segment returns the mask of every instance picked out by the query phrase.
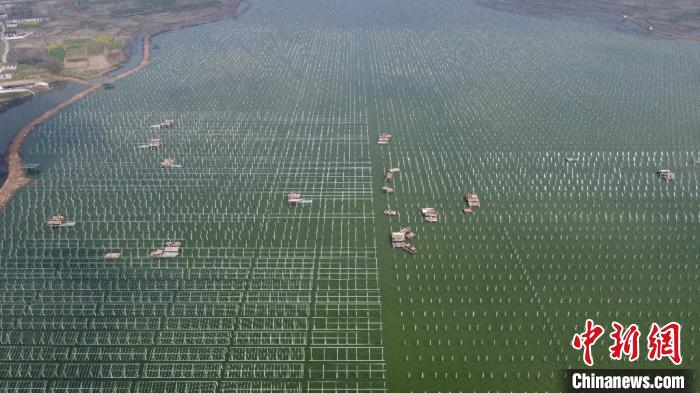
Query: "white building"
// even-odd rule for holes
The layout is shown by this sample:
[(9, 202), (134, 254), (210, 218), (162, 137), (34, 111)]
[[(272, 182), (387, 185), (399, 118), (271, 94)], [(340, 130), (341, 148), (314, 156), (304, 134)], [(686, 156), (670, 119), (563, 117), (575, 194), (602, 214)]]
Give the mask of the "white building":
[(13, 75), (9, 73), (0, 73), (0, 80), (8, 80), (13, 78)]
[(37, 24), (49, 21), (49, 18), (41, 17), (35, 17), (33, 18), (12, 19), (7, 21), (8, 23), (23, 24)]
[(6, 40), (16, 40), (23, 39), (33, 34), (33, 32), (20, 32), (22, 33), (15, 31), (6, 31), (4, 36)]

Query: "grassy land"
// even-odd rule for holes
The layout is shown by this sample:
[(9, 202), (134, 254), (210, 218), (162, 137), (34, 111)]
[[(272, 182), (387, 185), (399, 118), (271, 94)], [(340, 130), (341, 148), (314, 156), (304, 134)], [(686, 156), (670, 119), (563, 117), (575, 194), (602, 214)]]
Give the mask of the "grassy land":
[(94, 21), (85, 21), (82, 26), (87, 29), (89, 29), (97, 31), (104, 31), (107, 26), (109, 26), (110, 25), (106, 22)]
[(64, 61), (66, 54), (66, 49), (60, 46), (51, 46), (48, 50), (49, 55), (54, 58), (62, 62)]

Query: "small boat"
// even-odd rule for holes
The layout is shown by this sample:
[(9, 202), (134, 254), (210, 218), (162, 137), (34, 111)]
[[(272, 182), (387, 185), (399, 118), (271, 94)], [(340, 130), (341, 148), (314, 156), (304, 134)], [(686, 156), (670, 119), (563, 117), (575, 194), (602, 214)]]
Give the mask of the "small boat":
[(394, 189), (390, 187), (385, 186), (381, 188), (381, 191), (385, 193), (393, 193), (394, 191)]
[(470, 207), (466, 207), (468, 208), (464, 208), (463, 211), (466, 214), (473, 214), (474, 212), (474, 210)]
[(48, 218), (47, 224), (50, 228), (73, 227), (77, 224), (76, 223), (72, 221), (67, 221), (64, 215), (53, 215)]
[(175, 240), (165, 243), (165, 246), (161, 249), (156, 249), (150, 252), (149, 256), (153, 257), (162, 258), (173, 258), (179, 256), (180, 252), (181, 252), (182, 242)]
[(300, 193), (293, 192), (288, 194), (288, 202), (289, 204), (293, 204), (300, 203), (302, 199)]
[(397, 216), (398, 214), (398, 212), (394, 210), (388, 209), (386, 210), (384, 210), (384, 215), (387, 216)]
[(112, 260), (116, 260), (121, 258), (121, 253), (113, 252), (109, 252), (111, 253), (106, 253), (104, 256), (105, 259)]
[(396, 168), (391, 168), (390, 167), (389, 172), (394, 173), (398, 172), (401, 170), (398, 167)]
[(391, 238), (392, 248), (401, 248), (412, 254), (415, 254), (416, 250), (412, 245), (406, 242), (406, 240), (414, 238), (416, 234), (412, 232), (409, 227), (405, 227), (395, 232), (391, 232)]
[(182, 246), (182, 242), (180, 241), (174, 240), (167, 243), (166, 242), (166, 247), (174, 247), (179, 248)]
[(467, 192), (464, 196), (464, 200), (466, 201), (469, 208), (481, 207), (480, 206), (480, 200), (479, 196), (475, 193), (471, 192)]
[(388, 133), (381, 133), (379, 136), (377, 144), (384, 145), (388, 144), (389, 140), (391, 139), (392, 135)]
[(421, 211), (423, 218), (425, 222), (433, 223), (437, 223), (438, 221), (438, 213), (436, 209), (434, 208), (422, 208)]
[(700, 159), (697, 159), (692, 162), (696, 165), (700, 165)]
[(302, 197), (300, 193), (294, 192), (288, 194), (288, 204), (294, 205), (301, 204), (310, 204), (314, 201), (311, 199)]
[(474, 200), (478, 201), (479, 199), (479, 197), (477, 193), (471, 192), (466, 192), (464, 195), (464, 199), (465, 201)]
[(35, 163), (29, 163), (22, 165), (22, 169), (27, 176), (38, 175), (40, 172), (40, 165)]
[(177, 169), (182, 168), (182, 165), (176, 163), (174, 159), (172, 158), (166, 158), (161, 162), (160, 167), (164, 169)]
[(162, 122), (150, 126), (150, 128), (156, 129), (165, 128), (170, 128), (174, 126), (175, 125), (175, 121), (172, 119), (168, 119), (161, 121)]
[(102, 87), (105, 89), (110, 90), (115, 88), (114, 84), (110, 83), (103, 83)]
[(408, 243), (405, 243), (401, 248), (411, 254), (415, 254), (417, 253), (417, 249), (415, 247)]
[(47, 224), (51, 227), (57, 227), (62, 226), (60, 225), (64, 223), (65, 219), (66, 218), (62, 215), (53, 215), (49, 217)]
[(578, 161), (578, 158), (574, 156), (570, 156), (565, 158), (565, 162), (569, 163), (573, 163)]
[(392, 232), (395, 233), (400, 234), (404, 236), (405, 238), (410, 239), (414, 238), (416, 235), (415, 233), (411, 231), (410, 227), (405, 227), (403, 228), (399, 228), (401, 229), (397, 232)]
[(151, 149), (151, 150), (155, 149), (159, 149), (161, 145), (160, 143), (160, 139), (156, 138), (152, 138), (150, 139), (149, 139), (148, 143), (144, 145), (140, 145), (139, 148), (144, 149)]
[(406, 243), (402, 241), (398, 242), (392, 242), (392, 248), (402, 248), (404, 247)]
[(668, 181), (676, 180), (675, 179), (675, 173), (671, 171), (666, 169), (662, 169), (662, 170), (657, 171), (657, 175), (662, 179)]
[(392, 245), (395, 247), (399, 247), (403, 244), (398, 244), (404, 242), (406, 239), (405, 233), (403, 233), (399, 231), (400, 232), (393, 232), (391, 233), (391, 237)]
[(394, 173), (389, 171), (385, 173), (385, 177), (384, 178), (386, 182), (390, 182), (393, 181), (394, 174), (392, 174)]
[(170, 258), (178, 256), (181, 251), (182, 243), (181, 241), (173, 240), (167, 243), (166, 243), (164, 248), (163, 249), (163, 253), (160, 257), (166, 258)]
[(162, 256), (164, 251), (161, 249), (154, 249), (156, 250), (152, 250), (149, 254), (150, 257), (160, 257)]
[(164, 247), (163, 252), (160, 257), (165, 258), (173, 258), (179, 256), (180, 250), (179, 248), (175, 247)]

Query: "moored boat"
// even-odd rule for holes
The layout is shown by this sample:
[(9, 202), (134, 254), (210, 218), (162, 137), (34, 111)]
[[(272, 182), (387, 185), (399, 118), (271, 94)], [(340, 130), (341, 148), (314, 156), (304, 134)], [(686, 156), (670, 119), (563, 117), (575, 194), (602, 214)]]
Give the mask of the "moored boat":
[(76, 223), (72, 221), (67, 221), (64, 215), (53, 215), (48, 218), (47, 225), (51, 228), (72, 227), (76, 225)]
[(160, 163), (160, 167), (164, 169), (177, 169), (182, 168), (182, 165), (176, 163), (175, 159), (173, 158), (166, 158)]
[(675, 173), (667, 169), (662, 169), (657, 171), (657, 175), (662, 179), (668, 181), (670, 181), (675, 180), (676, 176)]
[(150, 127), (155, 129), (166, 128), (170, 128), (174, 126), (175, 125), (175, 121), (172, 119), (168, 119), (164, 120), (159, 123), (151, 125)]

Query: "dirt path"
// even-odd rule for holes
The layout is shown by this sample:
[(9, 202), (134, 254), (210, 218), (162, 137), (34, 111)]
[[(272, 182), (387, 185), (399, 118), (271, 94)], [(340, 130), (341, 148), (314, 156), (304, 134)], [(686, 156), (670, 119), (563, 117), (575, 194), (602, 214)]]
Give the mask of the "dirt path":
[[(24, 173), (20, 153), (23, 142), (35, 127), (69, 106), (102, 87), (102, 83), (91, 83), (80, 79), (67, 77), (55, 77), (54, 80), (65, 80), (87, 85), (89, 87), (46, 112), (29, 123), (14, 137), (6, 155), (6, 160), (8, 164), (8, 177), (0, 189), (0, 210), (4, 208), (15, 193), (21, 188), (32, 182)], [(108, 80), (108, 83), (114, 82), (129, 76), (141, 70), (150, 63), (150, 41), (153, 36), (161, 33), (199, 24), (212, 22), (221, 20), (231, 16), (239, 16), (249, 9), (252, 4), (244, 0), (246, 7), (242, 10), (237, 7), (232, 13), (204, 21), (193, 21), (164, 26), (158, 30), (147, 34), (143, 40), (143, 55), (138, 65)]]
[(0, 39), (4, 45), (4, 49), (2, 57), (2, 63), (7, 63), (7, 59), (10, 49), (9, 44), (5, 38), (4, 37), (5, 29), (5, 24), (3, 23), (4, 24), (0, 24), (1, 29), (0, 30)]

